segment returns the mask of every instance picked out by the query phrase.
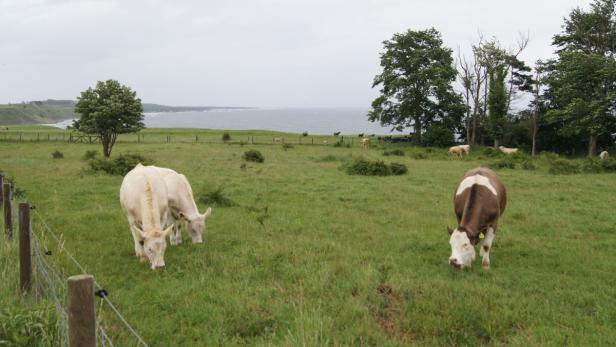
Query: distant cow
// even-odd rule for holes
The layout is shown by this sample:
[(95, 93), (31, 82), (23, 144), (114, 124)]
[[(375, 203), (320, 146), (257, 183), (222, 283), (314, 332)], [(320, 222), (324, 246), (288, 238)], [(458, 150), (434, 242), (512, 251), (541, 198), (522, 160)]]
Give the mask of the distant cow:
[(489, 252), (494, 239), (499, 219), (505, 209), (507, 201), (505, 188), (500, 179), (492, 170), (485, 168), (476, 168), (465, 173), (464, 177), (454, 193), (454, 209), (458, 223), (456, 230), (448, 229), (450, 236), (450, 243), (452, 252), (448, 262), (455, 268), (470, 267), (475, 258), (475, 247), (483, 237), (483, 244), (480, 250), (480, 256), (482, 256), (482, 264), (484, 268), (489, 268), (490, 263)]
[(368, 138), (363, 138), (361, 142), (362, 143), (362, 147), (365, 148), (369, 148), (370, 146), (370, 139)]
[(505, 154), (510, 155), (508, 154), (513, 154), (518, 152), (518, 148), (508, 148), (503, 146), (499, 146), (499, 150)]
[(334, 132), (333, 135), (335, 136), (339, 136), (341, 133), (339, 130), (338, 132)]
[(166, 245), (166, 237), (173, 228), (173, 225), (163, 231), (162, 227), (167, 221), (169, 212), (166, 186), (157, 169), (153, 167), (139, 164), (124, 177), (120, 190), (120, 200), (122, 208), (128, 220), (129, 226), (133, 236), (136, 256), (142, 261), (149, 260), (153, 269), (165, 267), (164, 256)]
[(168, 202), (171, 216), (174, 220), (174, 229), (170, 236), (170, 242), (172, 246), (181, 243), (181, 220), (185, 220), (188, 224), (188, 232), (190, 235), (193, 243), (203, 243), (202, 236), (206, 227), (205, 221), (211, 214), (211, 208), (208, 208), (204, 214), (200, 214), (194, 199), (193, 192), (190, 184), (185, 176), (167, 168), (157, 168), (163, 179), (167, 189)]
[(470, 145), (457, 145), (459, 146), (454, 146), (449, 148), (448, 153), (456, 155), (461, 158), (464, 155), (468, 155), (470, 152)]
[(599, 156), (601, 160), (607, 160), (609, 157), (609, 153), (606, 151), (602, 151)]

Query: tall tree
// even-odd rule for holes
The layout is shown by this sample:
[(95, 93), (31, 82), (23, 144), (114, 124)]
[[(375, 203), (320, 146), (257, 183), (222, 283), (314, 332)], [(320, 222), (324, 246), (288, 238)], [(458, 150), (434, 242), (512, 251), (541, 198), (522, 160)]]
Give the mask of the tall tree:
[(82, 92), (75, 106), (75, 111), (81, 117), (73, 123), (76, 130), (86, 133), (99, 135), (103, 146), (103, 153), (105, 157), (109, 157), (119, 134), (136, 132), (144, 128), (143, 119), (143, 108), (140, 99), (136, 97), (136, 93), (126, 86), (122, 85), (117, 81), (113, 80), (98, 81), (94, 89), (90, 88)]
[(541, 94), (545, 81), (545, 72), (549, 69), (546, 63), (540, 60), (538, 60), (535, 65), (535, 75), (531, 82), (531, 86), (533, 97), (530, 105), (531, 107), (531, 134), (532, 138), (531, 153), (532, 157), (536, 155), (537, 139), (542, 116), (545, 112), (545, 107), (542, 92)]
[(489, 115), (487, 119), (487, 131), (494, 141), (494, 147), (498, 147), (500, 141), (503, 135), (508, 109), (508, 100), (506, 86), (507, 69), (505, 65), (501, 64), (491, 68), (489, 72), (489, 82), (488, 105)]
[(616, 132), (616, 112), (614, 102), (616, 87), (616, 63), (614, 59), (616, 52), (616, 0), (593, 0), (589, 12), (578, 8), (573, 10), (565, 21), (562, 33), (554, 36), (553, 45), (558, 47), (558, 57), (556, 61), (551, 62), (546, 81), (547, 87), (546, 96), (551, 109), (546, 116), (549, 120), (563, 122), (563, 127), (558, 133), (563, 136), (585, 135), (588, 139), (588, 155), (593, 157), (596, 153), (598, 137)]
[(392, 38), (383, 42), (385, 51), (381, 55), (382, 73), (374, 77), (373, 88), (380, 86), (380, 95), (372, 103), (372, 108), (368, 115), (370, 121), (378, 121), (383, 125), (390, 125), (399, 130), (408, 127), (413, 127), (416, 141), (421, 143), (423, 134), (427, 128), (434, 124), (447, 127), (451, 130), (459, 130), (462, 115), (464, 111), (461, 96), (453, 90), (452, 84), (455, 80), (457, 72), (453, 65), (452, 51), (444, 47), (440, 34), (435, 28), (421, 31), (411, 31), (394, 34)]

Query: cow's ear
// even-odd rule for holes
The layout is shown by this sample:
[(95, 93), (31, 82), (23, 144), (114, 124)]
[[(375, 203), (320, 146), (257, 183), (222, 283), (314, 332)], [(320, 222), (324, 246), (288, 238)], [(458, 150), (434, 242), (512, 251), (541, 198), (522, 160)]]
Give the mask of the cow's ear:
[(144, 240), (146, 238), (146, 234), (142, 229), (137, 226), (133, 227), (137, 230), (138, 234), (138, 236), (142, 239), (140, 240)]
[(448, 234), (451, 235), (452, 235), (453, 231), (454, 231), (451, 227), (447, 226)]
[(168, 227), (168, 228), (163, 231), (164, 238), (165, 237), (167, 237), (170, 233), (172, 230), (174, 226), (173, 223), (172, 225)]
[(204, 219), (206, 219), (211, 215), (212, 209), (208, 207), (208, 209), (206, 211), (203, 216), (204, 216)]

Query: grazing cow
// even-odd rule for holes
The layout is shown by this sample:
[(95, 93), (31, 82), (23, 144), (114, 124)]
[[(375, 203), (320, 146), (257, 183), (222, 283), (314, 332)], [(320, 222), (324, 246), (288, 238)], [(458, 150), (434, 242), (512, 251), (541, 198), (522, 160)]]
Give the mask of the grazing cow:
[(370, 146), (370, 139), (368, 138), (363, 138), (361, 144), (362, 142), (362, 147), (365, 148), (369, 148)]
[(167, 190), (168, 202), (170, 213), (174, 221), (174, 227), (173, 231), (170, 235), (170, 241), (171, 245), (178, 245), (181, 241), (181, 220), (185, 220), (188, 225), (188, 231), (192, 239), (192, 243), (203, 243), (202, 235), (206, 227), (205, 221), (211, 214), (211, 208), (208, 208), (204, 214), (200, 214), (194, 199), (193, 192), (190, 184), (184, 175), (180, 174), (173, 170), (166, 168), (157, 168), (165, 183)]
[(470, 267), (475, 258), (475, 247), (483, 237), (483, 244), (479, 252), (482, 257), (482, 264), (484, 268), (489, 268), (490, 263), (489, 254), (492, 243), (494, 239), (499, 219), (505, 209), (507, 200), (505, 187), (498, 176), (492, 170), (485, 168), (476, 168), (465, 173), (463, 180), (458, 186), (454, 195), (454, 210), (459, 224), (455, 230), (448, 229), (450, 236), (450, 243), (452, 252), (448, 262), (455, 268)]
[(606, 151), (602, 151), (599, 156), (601, 160), (607, 160), (609, 157), (609, 153)]
[(163, 179), (156, 168), (139, 164), (124, 177), (120, 190), (120, 200), (122, 208), (126, 215), (134, 239), (136, 256), (142, 261), (149, 260), (153, 269), (165, 267), (164, 256), (166, 245), (166, 237), (173, 228), (173, 225), (163, 231), (162, 227), (168, 219), (169, 212), (166, 186)]
[(454, 154), (458, 156), (460, 158), (464, 155), (468, 155), (470, 152), (470, 145), (460, 145), (451, 147), (450, 148), (448, 151), (449, 154)]
[(508, 148), (503, 146), (499, 146), (499, 150), (505, 154), (510, 155), (508, 154), (513, 154), (518, 152), (518, 148)]

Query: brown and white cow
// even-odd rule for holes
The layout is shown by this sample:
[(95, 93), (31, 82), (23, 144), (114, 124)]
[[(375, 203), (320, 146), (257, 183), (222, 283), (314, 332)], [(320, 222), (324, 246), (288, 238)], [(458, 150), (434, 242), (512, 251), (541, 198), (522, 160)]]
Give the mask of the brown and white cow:
[(362, 146), (362, 148), (369, 148), (370, 146), (370, 139), (368, 138), (363, 138), (361, 142)]
[(482, 257), (482, 264), (484, 268), (489, 268), (490, 263), (489, 254), (495, 235), (499, 219), (506, 207), (506, 189), (500, 179), (492, 170), (483, 167), (470, 170), (466, 172), (463, 179), (456, 189), (454, 196), (454, 210), (459, 224), (455, 230), (448, 228), (450, 235), (450, 243), (452, 252), (449, 261), (450, 265), (459, 268), (470, 267), (475, 258), (475, 247), (483, 237), (483, 244), (479, 252)]
[(601, 160), (607, 160), (609, 157), (609, 153), (606, 151), (602, 151), (599, 156)]
[(135, 254), (142, 261), (149, 260), (153, 269), (165, 267), (164, 257), (166, 246), (166, 237), (173, 228), (173, 225), (163, 231), (163, 225), (168, 221), (169, 211), (166, 186), (157, 169), (151, 166), (143, 166), (139, 164), (124, 177), (120, 190), (120, 202), (128, 220), (129, 226), (134, 239)]
[(505, 154), (510, 155), (508, 154), (513, 154), (518, 152), (518, 148), (508, 148), (503, 146), (499, 146), (499, 150)]

